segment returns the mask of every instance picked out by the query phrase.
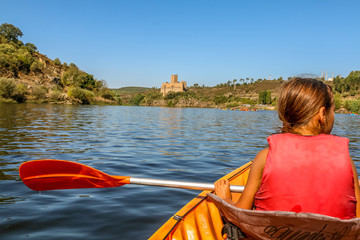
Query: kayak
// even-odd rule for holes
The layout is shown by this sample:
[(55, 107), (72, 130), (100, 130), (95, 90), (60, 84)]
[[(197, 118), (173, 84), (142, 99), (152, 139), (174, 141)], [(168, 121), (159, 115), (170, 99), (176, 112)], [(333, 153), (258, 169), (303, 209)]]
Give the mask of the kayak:
[[(303, 213), (275, 211), (257, 211), (237, 208), (213, 194), (213, 191), (205, 190), (187, 204), (156, 231), (148, 240), (223, 240), (222, 232), (224, 225), (223, 218), (234, 224), (250, 239), (272, 240), (275, 239), (290, 240), (299, 239), (313, 239), (333, 240), (337, 239), (346, 240), (360, 240), (360, 218), (346, 219), (345, 220), (333, 217), (312, 213)], [(221, 178), (229, 180), (231, 185), (246, 185), (250, 169), (252, 162), (249, 162)], [(240, 198), (241, 193), (232, 193), (234, 203)], [(229, 230), (232, 234), (233, 229)]]
[[(210, 240), (214, 240), (223, 239), (221, 232), (223, 226), (223, 222), (220, 213), (218, 209), (207, 195), (210, 191), (206, 190), (201, 192), (198, 196), (193, 199), (182, 208), (158, 229), (148, 240), (193, 240), (197, 239)], [(244, 186), (247, 180), (252, 162), (248, 162), (220, 179), (228, 179), (231, 185), (239, 185)], [(241, 193), (233, 193), (233, 201), (237, 201), (241, 195)]]

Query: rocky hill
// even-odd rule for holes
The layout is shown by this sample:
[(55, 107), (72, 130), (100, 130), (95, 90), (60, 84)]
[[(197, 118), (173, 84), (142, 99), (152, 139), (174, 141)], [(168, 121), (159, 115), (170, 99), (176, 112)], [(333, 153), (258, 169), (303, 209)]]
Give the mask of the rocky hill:
[(38, 52), (35, 44), (21, 42), (18, 38), (22, 36), (22, 32), (17, 28), (10, 24), (2, 24), (0, 27), (0, 101), (33, 102), (79, 103), (81, 104), (102, 103), (118, 104), (111, 91), (106, 86), (105, 81), (99, 81), (92, 75), (81, 70), (73, 63), (63, 63), (57, 58), (53, 60)]

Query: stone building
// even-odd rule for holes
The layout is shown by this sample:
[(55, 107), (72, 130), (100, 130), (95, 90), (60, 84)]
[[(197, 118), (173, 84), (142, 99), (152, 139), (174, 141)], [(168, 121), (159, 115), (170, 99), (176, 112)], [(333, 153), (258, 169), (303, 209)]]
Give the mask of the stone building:
[(161, 90), (161, 94), (162, 93), (164, 97), (165, 96), (170, 92), (184, 92), (186, 89), (186, 82), (184, 81), (178, 82), (178, 76), (177, 74), (175, 75), (171, 75), (171, 82), (169, 83), (167, 82), (162, 84)]

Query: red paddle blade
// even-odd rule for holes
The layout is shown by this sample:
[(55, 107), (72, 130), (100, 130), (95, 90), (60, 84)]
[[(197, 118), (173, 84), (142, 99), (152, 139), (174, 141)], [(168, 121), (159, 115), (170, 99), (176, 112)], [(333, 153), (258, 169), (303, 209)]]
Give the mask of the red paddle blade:
[(37, 191), (55, 190), (64, 189), (93, 188), (101, 188), (118, 187), (130, 183), (130, 177), (112, 176), (90, 167), (79, 163), (60, 160), (35, 160), (21, 164), (19, 170), (20, 176), (25, 185), (31, 189)]

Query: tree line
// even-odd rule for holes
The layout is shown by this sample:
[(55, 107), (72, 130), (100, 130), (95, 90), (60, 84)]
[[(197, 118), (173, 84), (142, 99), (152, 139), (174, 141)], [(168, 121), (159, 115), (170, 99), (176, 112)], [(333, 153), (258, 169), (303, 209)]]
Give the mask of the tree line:
[(334, 82), (334, 87), (337, 92), (342, 93), (348, 93), (353, 96), (354, 96), (359, 93), (360, 85), (360, 71), (352, 71), (346, 78), (339, 76), (335, 77)]

